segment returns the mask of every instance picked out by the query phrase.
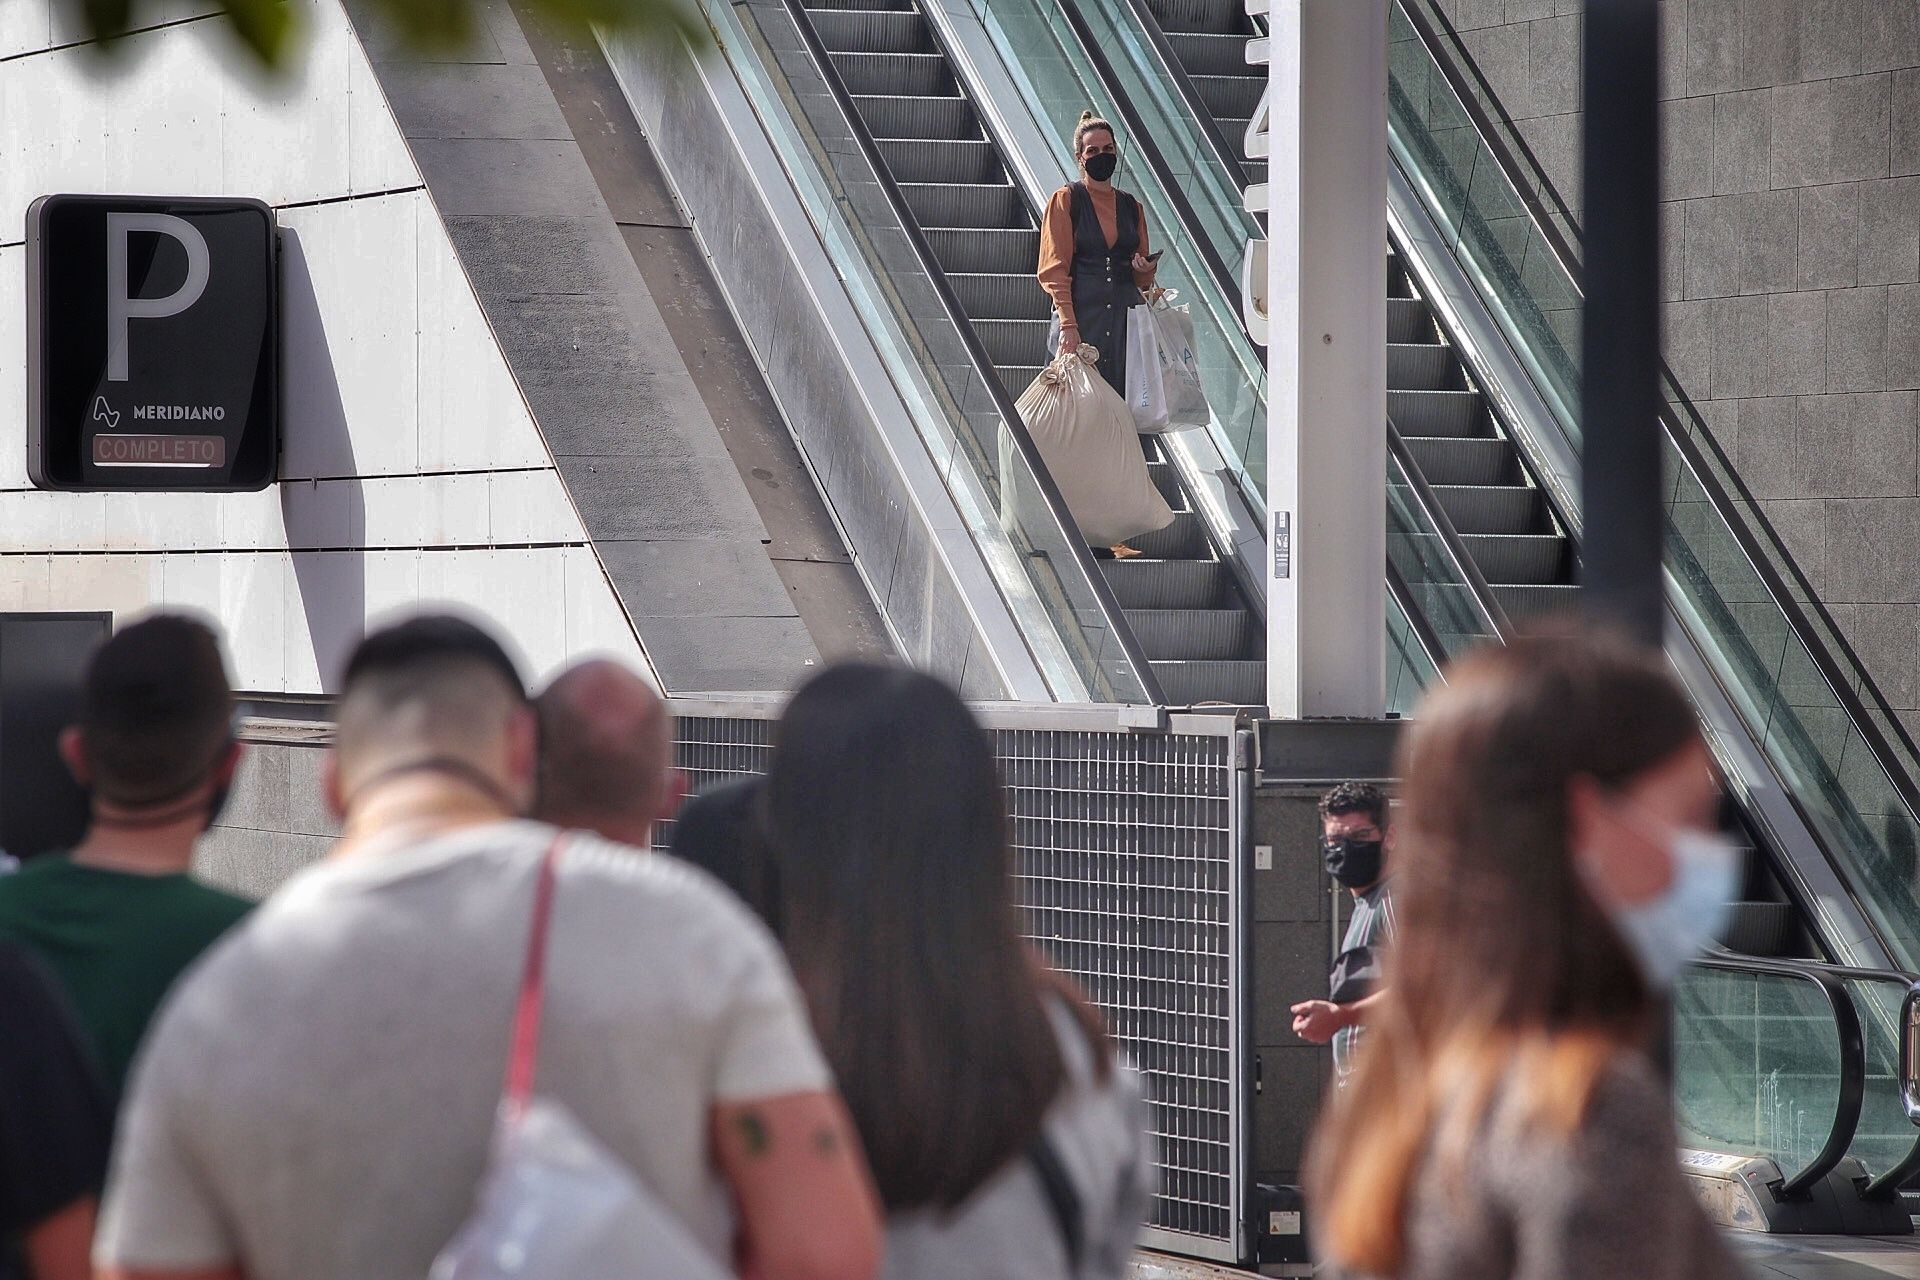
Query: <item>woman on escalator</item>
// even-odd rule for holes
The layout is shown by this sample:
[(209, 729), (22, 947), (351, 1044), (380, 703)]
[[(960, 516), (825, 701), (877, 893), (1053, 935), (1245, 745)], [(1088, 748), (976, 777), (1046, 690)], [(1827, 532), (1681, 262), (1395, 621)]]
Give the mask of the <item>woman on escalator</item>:
[[(1060, 188), (1050, 199), (1042, 219), (1037, 279), (1052, 300), (1059, 338), (1050, 354), (1077, 351), (1084, 342), (1098, 351), (1097, 370), (1124, 400), (1126, 393), (1127, 308), (1143, 303), (1142, 291), (1153, 287), (1156, 265), (1149, 248), (1147, 219), (1139, 200), (1111, 183), (1119, 159), (1113, 125), (1084, 110), (1073, 134), (1073, 149), (1083, 179)], [(1115, 557), (1128, 558), (1142, 554), (1122, 541), (1111, 548)]]
[(1669, 1087), (1646, 1055), (1668, 990), (1684, 964), (1711, 940), (1736, 889), (1739, 855), (1716, 831), (1718, 785), (1695, 715), (1656, 651), (1570, 630), (1481, 651), (1456, 664), (1404, 735), (1396, 934), (1381, 997), (1349, 1087), (1338, 1091), (1313, 1140), (1307, 1189), (1325, 1276), (1436, 1280), (1732, 1280), (1740, 1271), (1681, 1179)]

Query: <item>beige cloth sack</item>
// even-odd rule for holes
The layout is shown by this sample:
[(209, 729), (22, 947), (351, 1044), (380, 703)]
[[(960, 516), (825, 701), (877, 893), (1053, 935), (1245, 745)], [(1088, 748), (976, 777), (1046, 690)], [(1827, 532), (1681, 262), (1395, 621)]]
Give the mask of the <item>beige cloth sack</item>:
[(1063, 354), (1046, 366), (1017, 400), (1017, 408), (1085, 541), (1102, 548), (1170, 525), (1175, 515), (1150, 478), (1128, 405), (1096, 371), (1097, 350), (1083, 343), (1077, 354)]

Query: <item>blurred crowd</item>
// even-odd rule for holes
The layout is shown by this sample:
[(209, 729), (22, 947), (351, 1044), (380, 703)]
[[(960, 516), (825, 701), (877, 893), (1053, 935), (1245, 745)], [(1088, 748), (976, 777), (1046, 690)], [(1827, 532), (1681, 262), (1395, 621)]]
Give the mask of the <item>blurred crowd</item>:
[[(1158, 1183), (1144, 1088), (1084, 995), (1020, 935), (1006, 801), (989, 739), (953, 690), (894, 665), (837, 665), (808, 680), (781, 714), (769, 772), (684, 800), (668, 706), (639, 675), (607, 660), (573, 666), (535, 695), (486, 628), (452, 616), (419, 616), (367, 635), (342, 673), (322, 788), (342, 833), (331, 852), (255, 906), (193, 876), (194, 846), (218, 817), (243, 755), (218, 637), (198, 620), (163, 613), (124, 627), (94, 653), (62, 758), (89, 795), (91, 824), (72, 850), (32, 858), (0, 883), (0, 1275), (323, 1280), (748, 1276), (760, 1280), (1090, 1280), (1126, 1274)], [(1714, 833), (1718, 786), (1694, 716), (1657, 658), (1601, 635), (1527, 638), (1458, 663), (1403, 737), (1399, 795), (1353, 782), (1322, 799), (1322, 856), (1355, 905), (1327, 993), (1293, 1005), (1295, 1032), (1335, 1046), (1335, 1079), (1313, 1145), (1305, 1193), (1324, 1275), (1427, 1278), (1731, 1277), (1735, 1266), (1680, 1182), (1668, 1090), (1647, 1055), (1665, 988), (1731, 896), (1732, 853)], [(672, 856), (648, 851), (670, 819)]]

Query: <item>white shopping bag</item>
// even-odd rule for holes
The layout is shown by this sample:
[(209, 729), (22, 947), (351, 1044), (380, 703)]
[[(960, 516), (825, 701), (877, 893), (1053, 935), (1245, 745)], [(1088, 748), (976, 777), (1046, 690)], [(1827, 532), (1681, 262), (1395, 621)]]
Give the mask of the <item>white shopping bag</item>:
[(1147, 308), (1157, 334), (1157, 348), (1170, 429), (1207, 426), (1210, 418), (1210, 410), (1201, 380), (1195, 353), (1194, 325), (1189, 307), (1184, 304), (1174, 305), (1177, 290), (1159, 290)]
[(1127, 309), (1126, 360), (1126, 399), (1136, 431), (1141, 434), (1158, 434), (1171, 429), (1164, 377), (1162, 373), (1157, 328), (1147, 306), (1134, 306)]

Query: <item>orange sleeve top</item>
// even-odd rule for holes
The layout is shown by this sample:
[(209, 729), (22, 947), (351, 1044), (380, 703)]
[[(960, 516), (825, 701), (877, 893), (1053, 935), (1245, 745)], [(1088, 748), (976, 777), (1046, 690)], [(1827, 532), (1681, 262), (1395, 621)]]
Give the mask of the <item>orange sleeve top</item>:
[[(1071, 188), (1063, 186), (1052, 195), (1042, 217), (1039, 256), (1036, 277), (1060, 314), (1063, 327), (1075, 327), (1076, 321), (1072, 297), (1071, 274), (1075, 240), (1071, 206)], [(1087, 191), (1107, 243), (1112, 246), (1118, 238), (1115, 188), (1110, 187), (1103, 193), (1088, 185)], [(1139, 205), (1139, 253), (1144, 256), (1151, 253), (1144, 205)], [(1157, 264), (1150, 264), (1147, 270), (1134, 272), (1135, 286), (1144, 290), (1152, 287)]]

